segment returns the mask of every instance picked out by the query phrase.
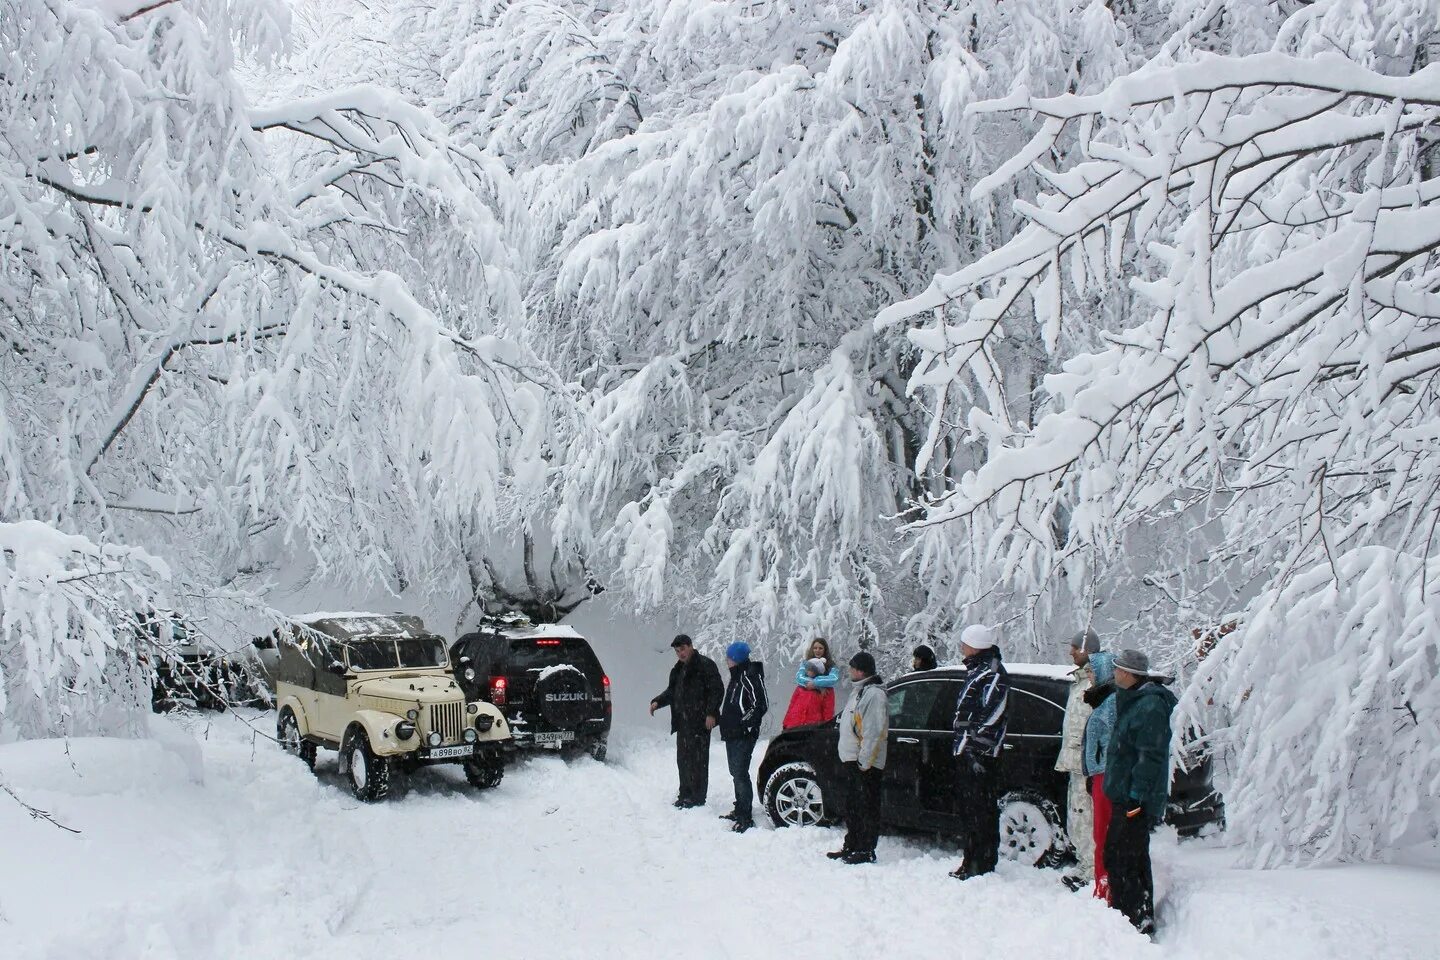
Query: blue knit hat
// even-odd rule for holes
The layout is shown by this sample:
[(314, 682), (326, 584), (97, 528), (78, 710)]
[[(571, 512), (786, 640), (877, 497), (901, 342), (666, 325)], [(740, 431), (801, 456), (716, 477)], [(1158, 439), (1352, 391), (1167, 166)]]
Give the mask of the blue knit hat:
[(747, 662), (750, 657), (751, 649), (749, 645), (742, 641), (734, 641), (726, 649), (726, 657), (733, 662), (738, 664)]

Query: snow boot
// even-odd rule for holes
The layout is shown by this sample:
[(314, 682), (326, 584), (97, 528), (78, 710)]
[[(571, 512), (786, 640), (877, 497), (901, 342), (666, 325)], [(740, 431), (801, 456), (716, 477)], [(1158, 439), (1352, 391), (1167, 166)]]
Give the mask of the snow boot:
[(827, 852), (825, 856), (832, 860), (841, 860), (850, 855), (851, 851), (845, 848), (839, 850)]
[(747, 820), (736, 819), (732, 828), (732, 831), (738, 834), (744, 833), (754, 827), (754, 820)]
[(876, 862), (876, 853), (869, 851), (851, 851), (842, 858), (842, 862), (846, 864), (867, 864)]

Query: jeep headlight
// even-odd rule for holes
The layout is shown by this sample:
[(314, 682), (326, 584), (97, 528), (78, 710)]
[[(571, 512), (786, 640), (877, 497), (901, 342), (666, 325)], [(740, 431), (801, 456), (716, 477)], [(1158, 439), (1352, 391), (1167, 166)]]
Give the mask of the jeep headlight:
[(494, 723), (494, 718), (488, 714), (483, 714), (478, 717), (475, 724), (480, 732), (488, 732), (492, 727)]
[(477, 713), (479, 709), (478, 703), (472, 702), (467, 705), (467, 712), (472, 715)]
[(443, 741), (442, 734), (438, 731), (432, 731), (428, 736), (427, 740), (431, 747), (438, 747), (442, 745)]
[(415, 734), (416, 730), (415, 724), (409, 720), (401, 720), (396, 725), (394, 729), (395, 736), (399, 740), (408, 740)]
[(411, 721), (414, 721), (418, 719), (419, 714), (417, 709), (412, 708), (406, 711), (406, 718)]
[(466, 743), (474, 743), (478, 739), (478, 735), (475, 729), (467, 728), (463, 732), (463, 738)]

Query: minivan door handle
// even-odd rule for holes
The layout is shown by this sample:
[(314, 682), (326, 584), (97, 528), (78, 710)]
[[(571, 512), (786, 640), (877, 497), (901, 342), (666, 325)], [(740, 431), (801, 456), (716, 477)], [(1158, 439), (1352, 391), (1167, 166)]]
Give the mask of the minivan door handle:
[(903, 737), (897, 737), (895, 742), (905, 744), (919, 744), (920, 742), (919, 738)]

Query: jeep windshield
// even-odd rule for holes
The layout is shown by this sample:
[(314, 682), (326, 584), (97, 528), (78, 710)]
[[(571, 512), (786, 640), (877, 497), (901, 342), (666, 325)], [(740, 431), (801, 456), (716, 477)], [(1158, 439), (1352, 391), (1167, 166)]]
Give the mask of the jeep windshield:
[(351, 639), (346, 642), (350, 669), (357, 671), (430, 668), (447, 666), (444, 642), (439, 637), (425, 636), (410, 638), (375, 637)]

